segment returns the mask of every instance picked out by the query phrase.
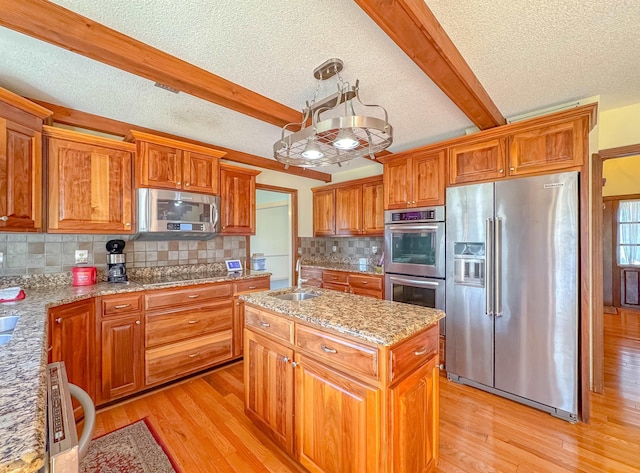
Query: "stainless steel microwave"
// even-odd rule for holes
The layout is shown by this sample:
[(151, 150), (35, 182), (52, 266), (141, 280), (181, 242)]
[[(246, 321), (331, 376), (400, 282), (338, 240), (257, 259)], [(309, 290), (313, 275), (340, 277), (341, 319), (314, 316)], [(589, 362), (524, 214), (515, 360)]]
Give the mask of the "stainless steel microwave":
[(141, 188), (136, 191), (137, 205), (137, 233), (133, 236), (132, 240), (206, 240), (215, 237), (219, 230), (219, 196), (160, 189)]

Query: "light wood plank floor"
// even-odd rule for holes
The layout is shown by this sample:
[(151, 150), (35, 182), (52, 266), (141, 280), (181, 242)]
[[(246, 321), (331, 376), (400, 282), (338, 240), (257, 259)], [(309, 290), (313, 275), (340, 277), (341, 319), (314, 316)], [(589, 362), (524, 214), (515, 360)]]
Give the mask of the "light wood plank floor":
[[(597, 472), (640, 473), (640, 316), (633, 312), (622, 312), (618, 315), (605, 314), (605, 395), (592, 395), (592, 418), (590, 424), (570, 424), (528, 407), (441, 378), (440, 426), (441, 430), (439, 472)], [(243, 366), (240, 362), (202, 376), (103, 410), (99, 413), (95, 432), (98, 436), (144, 417), (149, 418), (174, 458), (185, 473), (244, 472), (279, 472), (302, 471), (243, 415), (243, 387), (242, 374)]]

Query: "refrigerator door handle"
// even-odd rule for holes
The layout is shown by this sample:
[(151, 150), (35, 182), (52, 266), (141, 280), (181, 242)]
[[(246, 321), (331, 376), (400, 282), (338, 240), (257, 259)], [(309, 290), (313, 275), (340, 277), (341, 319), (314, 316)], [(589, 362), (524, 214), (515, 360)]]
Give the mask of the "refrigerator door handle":
[(486, 250), (485, 273), (485, 314), (492, 317), (494, 314), (493, 300), (494, 286), (493, 264), (494, 252), (494, 222), (492, 218), (486, 218), (486, 242), (485, 246)]
[(494, 270), (495, 302), (495, 312), (494, 314), (497, 318), (502, 316), (502, 218), (496, 218), (495, 221), (494, 240), (495, 246), (494, 263), (495, 261)]

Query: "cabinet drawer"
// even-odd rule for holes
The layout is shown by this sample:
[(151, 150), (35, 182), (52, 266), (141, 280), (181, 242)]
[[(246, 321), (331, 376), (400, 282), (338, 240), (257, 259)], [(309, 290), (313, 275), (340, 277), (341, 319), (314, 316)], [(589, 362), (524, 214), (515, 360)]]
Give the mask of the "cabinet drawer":
[(288, 320), (284, 316), (280, 316), (256, 309), (252, 307), (245, 307), (245, 327), (250, 327), (254, 330), (267, 335), (280, 339), (289, 343), (293, 343), (293, 328), (294, 324), (292, 320)]
[(148, 348), (189, 338), (232, 328), (233, 304), (232, 300), (225, 300), (204, 305), (188, 310), (176, 310), (146, 314), (145, 346)]
[(323, 283), (344, 284), (348, 284), (349, 273), (345, 272), (333, 271), (324, 270), (322, 277)]
[(270, 282), (269, 278), (266, 277), (262, 278), (252, 278), (247, 280), (239, 281), (235, 282), (234, 293), (238, 293), (254, 291), (266, 290), (270, 289)]
[(146, 296), (146, 310), (189, 303), (197, 303), (210, 300), (221, 297), (232, 297), (232, 286), (230, 282), (225, 284), (209, 285), (197, 285), (186, 288), (165, 290), (160, 290), (148, 292)]
[(365, 289), (378, 290), (382, 290), (382, 278), (380, 277), (359, 275), (354, 274), (350, 274), (348, 280), (350, 286)]
[(364, 345), (319, 331), (309, 327), (298, 325), (296, 327), (296, 346), (304, 350), (315, 358), (331, 366), (335, 364), (343, 366), (348, 372), (356, 371), (367, 376), (377, 378), (378, 372), (378, 349)]
[(102, 315), (105, 316), (122, 315), (140, 312), (143, 310), (143, 294), (139, 293), (140, 294), (126, 294), (102, 297), (101, 301)]
[(145, 372), (146, 384), (150, 385), (175, 378), (224, 361), (232, 357), (232, 334), (231, 329), (218, 333), (160, 347), (146, 350), (145, 355)]
[(395, 381), (400, 379), (431, 358), (438, 352), (439, 339), (438, 326), (437, 324), (428, 329), (412, 337), (398, 345), (394, 346), (389, 352), (390, 360), (390, 381)]

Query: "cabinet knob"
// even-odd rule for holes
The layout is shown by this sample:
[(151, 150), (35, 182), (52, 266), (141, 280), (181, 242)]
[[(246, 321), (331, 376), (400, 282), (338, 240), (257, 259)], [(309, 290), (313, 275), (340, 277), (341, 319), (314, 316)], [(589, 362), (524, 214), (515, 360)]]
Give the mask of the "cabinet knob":
[(288, 363), (289, 362), (289, 358), (287, 357), (283, 357), (283, 361), (284, 363)]
[(501, 173), (504, 173), (504, 169), (501, 169), (497, 172)]
[(187, 187), (191, 185), (189, 184), (191, 183), (187, 182), (185, 183), (185, 187)]
[(141, 323), (141, 321), (140, 320), (136, 320), (136, 325), (140, 325)]
[(60, 324), (60, 322), (61, 324), (63, 319), (60, 317), (55, 319), (56, 323)]
[(177, 185), (181, 185), (181, 181), (177, 181), (176, 184)]
[(0, 216), (0, 220), (3, 221), (8, 221), (8, 216), (2, 216), (1, 218)]
[(410, 203), (415, 204), (416, 204), (416, 201), (413, 201)]
[(126, 225), (124, 226), (126, 226), (130, 227), (131, 225), (132, 224), (128, 222), (124, 224)]
[(510, 167), (510, 171), (514, 171), (516, 169), (514, 167)]
[(410, 205), (412, 203), (409, 201), (407, 201), (407, 205)]
[(293, 368), (296, 368), (298, 365), (298, 363), (294, 361), (294, 362), (291, 363)]

